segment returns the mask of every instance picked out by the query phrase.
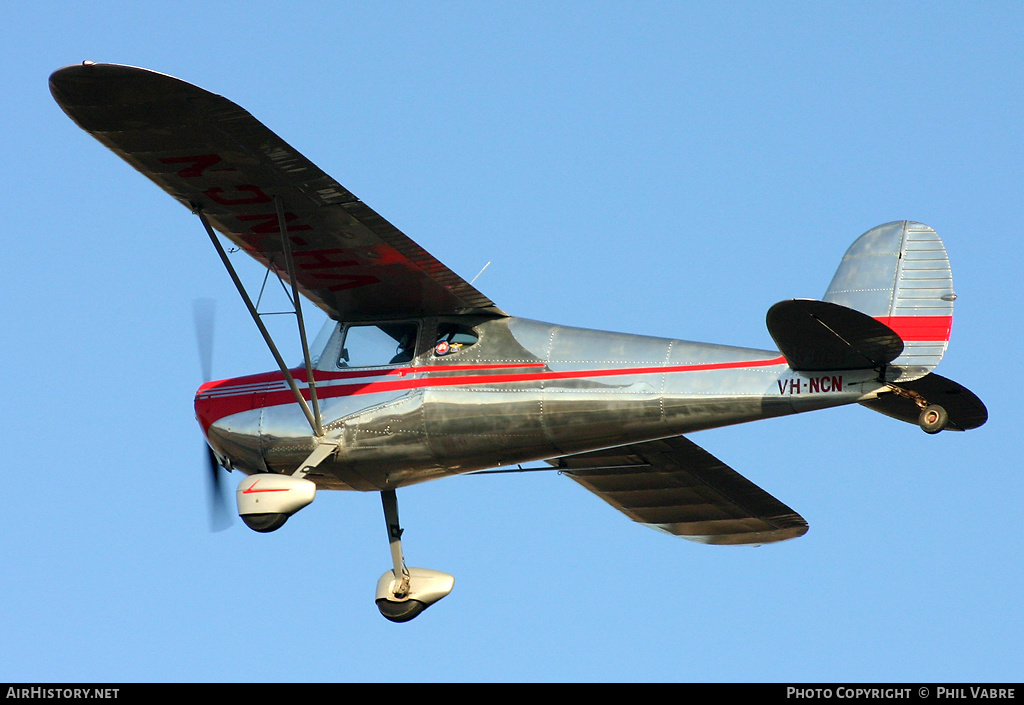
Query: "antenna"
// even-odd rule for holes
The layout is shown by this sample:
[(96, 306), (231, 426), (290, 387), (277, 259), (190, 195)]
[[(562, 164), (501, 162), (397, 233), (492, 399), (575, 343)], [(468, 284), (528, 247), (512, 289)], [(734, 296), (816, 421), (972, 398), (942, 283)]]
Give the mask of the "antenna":
[(486, 269), (491, 263), (491, 261), (488, 261), (473, 279), (471, 280), (470, 285), (472, 285), (476, 280)]

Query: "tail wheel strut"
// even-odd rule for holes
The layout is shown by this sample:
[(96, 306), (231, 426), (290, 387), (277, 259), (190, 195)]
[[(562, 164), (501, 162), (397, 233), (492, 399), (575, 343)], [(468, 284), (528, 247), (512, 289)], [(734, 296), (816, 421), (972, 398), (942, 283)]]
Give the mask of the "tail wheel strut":
[(900, 387), (893, 384), (887, 384), (890, 391), (895, 394), (911, 400), (921, 409), (918, 419), (918, 424), (926, 433), (935, 434), (945, 429), (949, 421), (948, 413), (943, 406), (930, 403), (918, 392)]

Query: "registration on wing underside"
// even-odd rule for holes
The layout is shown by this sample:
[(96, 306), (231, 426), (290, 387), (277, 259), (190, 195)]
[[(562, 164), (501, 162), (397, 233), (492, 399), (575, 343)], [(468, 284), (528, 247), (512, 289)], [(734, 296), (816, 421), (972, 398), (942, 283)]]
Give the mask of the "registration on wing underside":
[[(73, 120), (186, 206), (201, 209), (213, 227), (266, 266), (286, 277), (280, 223), (282, 219), (295, 262), (295, 277), (300, 291), (334, 318), (348, 321), (483, 312), (503, 315), (492, 302), (309, 161), (251, 115), (227, 99), (165, 75), (124, 66), (92, 65), (85, 71), (60, 72), (50, 82), (58, 102)], [(283, 213), (279, 216), (276, 199), (281, 201)]]

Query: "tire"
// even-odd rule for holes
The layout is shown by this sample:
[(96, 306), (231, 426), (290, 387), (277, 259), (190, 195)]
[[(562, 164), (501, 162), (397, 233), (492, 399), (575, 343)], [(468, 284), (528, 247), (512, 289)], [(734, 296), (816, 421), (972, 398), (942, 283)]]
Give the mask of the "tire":
[(261, 533), (268, 533), (279, 529), (286, 521), (289, 515), (276, 513), (266, 513), (264, 514), (252, 514), (240, 515), (243, 521), (251, 530)]
[(943, 430), (948, 425), (948, 414), (943, 407), (936, 405), (929, 405), (923, 408), (919, 416), (918, 422), (920, 426), (926, 433), (935, 434)]
[(385, 598), (375, 600), (379, 610), (384, 617), (390, 621), (400, 623), (410, 621), (424, 611), (429, 606), (415, 599), (409, 599), (401, 602), (389, 600)]

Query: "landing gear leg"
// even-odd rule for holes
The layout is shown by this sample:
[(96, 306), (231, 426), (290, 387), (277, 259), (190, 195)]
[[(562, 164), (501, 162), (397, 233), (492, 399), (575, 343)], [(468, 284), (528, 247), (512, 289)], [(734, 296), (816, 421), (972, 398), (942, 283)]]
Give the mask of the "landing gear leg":
[(402, 530), (399, 523), (397, 497), (394, 490), (382, 490), (381, 495), (389, 539), (393, 568), (382, 575), (377, 584), (376, 603), (382, 615), (392, 622), (406, 622), (416, 617), (429, 606), (447, 595), (453, 587), (454, 578), (447, 574), (427, 569), (406, 567), (401, 542)]
[(392, 595), (400, 599), (408, 596), (410, 581), (409, 572), (404, 563), (404, 556), (401, 543), (401, 537), (403, 530), (400, 526), (398, 513), (397, 496), (395, 490), (386, 490), (381, 492), (381, 496), (388, 533), (391, 557), (392, 557), (394, 582), (392, 586)]

